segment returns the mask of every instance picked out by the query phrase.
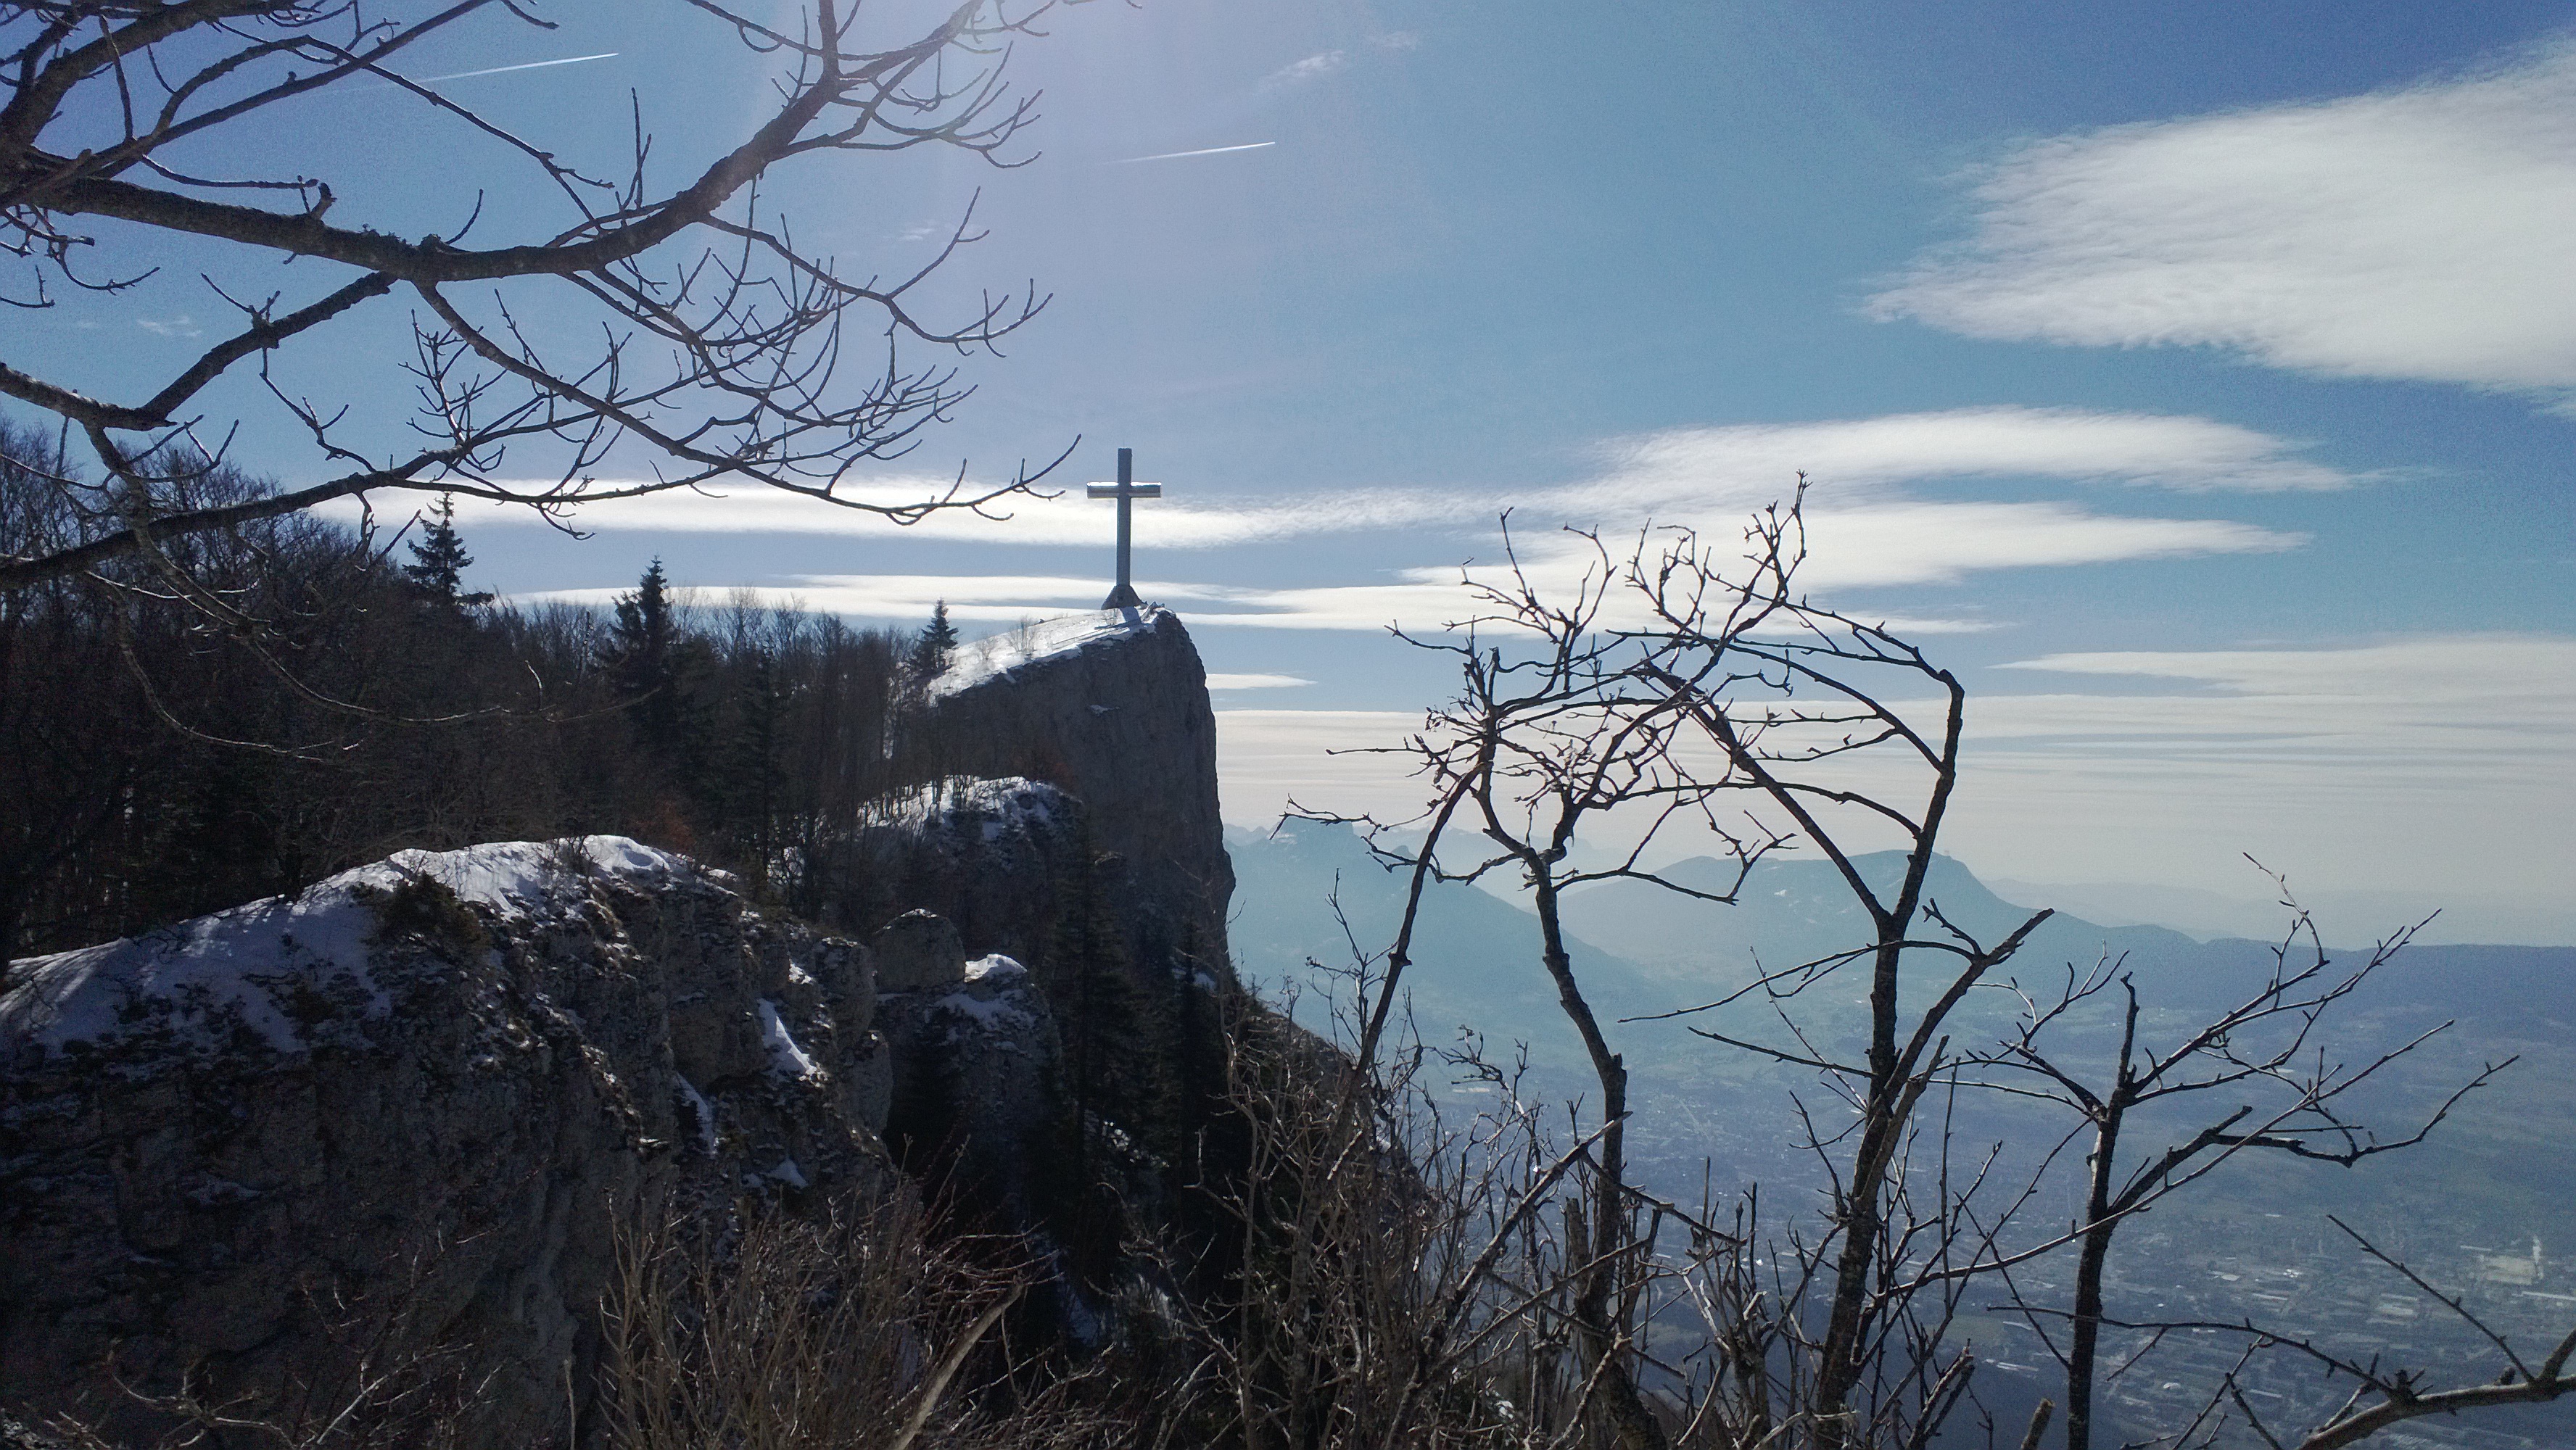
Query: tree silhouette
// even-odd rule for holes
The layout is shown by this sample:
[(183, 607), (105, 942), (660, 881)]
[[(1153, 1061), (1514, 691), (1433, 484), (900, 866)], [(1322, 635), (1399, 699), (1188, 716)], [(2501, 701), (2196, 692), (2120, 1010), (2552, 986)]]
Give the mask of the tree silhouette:
[(424, 515), (422, 537), (407, 544), (414, 562), (402, 567), (402, 575), (431, 600), (457, 610), (490, 604), (494, 596), (489, 592), (464, 593), (461, 573), (475, 563), (453, 525), (454, 495), (444, 494)]
[(934, 678), (944, 671), (958, 641), (958, 632), (949, 620), (948, 609), (943, 599), (936, 602), (931, 619), (915, 640), (909, 662), (916, 677), (924, 681)]

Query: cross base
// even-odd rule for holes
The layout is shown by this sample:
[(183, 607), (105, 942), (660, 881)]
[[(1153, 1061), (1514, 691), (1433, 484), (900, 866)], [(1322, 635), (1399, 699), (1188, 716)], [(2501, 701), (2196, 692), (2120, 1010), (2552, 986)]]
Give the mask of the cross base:
[(1122, 581), (1115, 587), (1102, 604), (1101, 609), (1136, 608), (1142, 607), (1144, 602), (1128, 584)]

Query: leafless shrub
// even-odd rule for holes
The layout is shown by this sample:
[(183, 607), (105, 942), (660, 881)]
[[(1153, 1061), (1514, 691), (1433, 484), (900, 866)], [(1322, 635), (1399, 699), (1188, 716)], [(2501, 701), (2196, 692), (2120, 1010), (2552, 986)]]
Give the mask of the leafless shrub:
[(618, 1273), (605, 1312), (608, 1340), (600, 1395), (608, 1445), (618, 1450), (840, 1450), (905, 1450), (911, 1446), (1043, 1450), (1103, 1443), (1105, 1422), (1073, 1406), (1069, 1381), (1036, 1376), (1017, 1384), (1003, 1320), (1030, 1283), (1034, 1266), (997, 1243), (935, 1243), (911, 1199), (899, 1195), (870, 1210), (808, 1220), (775, 1210), (750, 1210), (726, 1229), (665, 1216), (620, 1244)]

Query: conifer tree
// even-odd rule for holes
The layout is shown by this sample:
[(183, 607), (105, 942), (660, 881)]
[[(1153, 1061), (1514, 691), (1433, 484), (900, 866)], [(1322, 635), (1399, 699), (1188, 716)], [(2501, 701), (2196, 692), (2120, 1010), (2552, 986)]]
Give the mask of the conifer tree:
[(607, 663), (626, 716), (661, 788), (648, 789), (635, 833), (682, 850), (696, 850), (698, 832), (721, 826), (724, 782), (702, 685), (718, 663), (713, 646), (681, 628), (661, 561), (656, 556), (633, 592), (617, 599)]
[(924, 681), (934, 678), (945, 670), (958, 640), (958, 632), (950, 622), (946, 605), (944, 599), (936, 602), (930, 622), (917, 636), (909, 662), (916, 678)]
[(637, 591), (617, 598), (609, 662), (614, 682), (646, 743), (661, 748), (676, 744), (678, 714), (675, 662), (676, 631), (662, 561), (656, 556), (640, 579)]
[(454, 502), (451, 494), (443, 494), (423, 519), (423, 536), (407, 546), (414, 560), (400, 571), (413, 587), (436, 603), (459, 609), (489, 604), (494, 596), (488, 592), (465, 593), (462, 589), (462, 572), (475, 563), (453, 524)]
[(772, 858), (777, 846), (781, 774), (778, 761), (781, 725), (788, 698), (771, 651), (762, 645), (748, 646), (735, 673), (732, 725), (726, 744), (724, 805), (731, 822), (732, 842), (757, 891), (767, 891)]

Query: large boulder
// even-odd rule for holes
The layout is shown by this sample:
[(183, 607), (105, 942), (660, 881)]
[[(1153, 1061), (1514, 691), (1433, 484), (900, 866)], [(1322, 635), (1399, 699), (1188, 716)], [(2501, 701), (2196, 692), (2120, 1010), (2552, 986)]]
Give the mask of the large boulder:
[(617, 1242), (641, 1212), (715, 1210), (745, 1193), (788, 1195), (882, 1185), (889, 1171), (878, 1137), (892, 1083), (865, 950), (760, 916), (720, 874), (621, 837), (400, 854), (310, 887), (127, 941), (16, 963), (0, 1005), (0, 1398), (39, 1414), (72, 1410), (139, 1434), (152, 1418), (116, 1384), (165, 1395), (182, 1383), (250, 1413), (345, 1390), (362, 1355), (378, 1366), (454, 1346), (480, 1389), (483, 1443), (537, 1444), (560, 1438), (592, 1386)]

